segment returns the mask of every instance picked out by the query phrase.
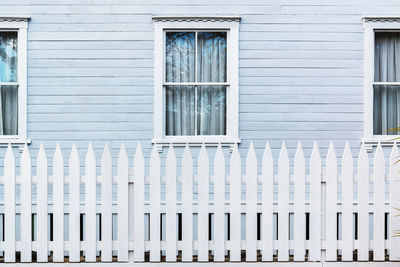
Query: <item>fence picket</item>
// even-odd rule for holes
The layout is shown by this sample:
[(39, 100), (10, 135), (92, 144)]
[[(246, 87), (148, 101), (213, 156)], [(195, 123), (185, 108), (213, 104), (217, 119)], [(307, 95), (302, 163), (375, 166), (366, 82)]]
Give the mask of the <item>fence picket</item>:
[(137, 147), (136, 152), (134, 158), (134, 230), (134, 262), (144, 262), (144, 178), (145, 174), (144, 165), (144, 158), (141, 147), (140, 142)]
[(28, 149), (27, 144), (25, 144), (23, 150), (20, 167), (21, 173), (21, 218), (23, 218), (21, 221), (21, 262), (32, 262), (32, 205), (31, 201), (32, 191), (31, 187), (32, 185), (31, 164), (31, 160)]
[(305, 257), (305, 231), (306, 229), (305, 220), (305, 160), (303, 150), (300, 142), (298, 144), (294, 160), (294, 261), (304, 261)]
[(102, 206), (101, 213), (101, 239), (102, 243), (101, 256), (101, 262), (112, 262), (112, 160), (109, 149), (106, 142), (104, 149), (101, 161), (101, 172), (102, 176), (101, 195)]
[(252, 141), (249, 146), (248, 153), (246, 159), (246, 261), (257, 261), (257, 183), (258, 179), (257, 174), (257, 159)]
[(118, 226), (117, 229), (117, 238), (118, 262), (128, 262), (128, 236), (127, 232), (128, 220), (128, 168), (128, 157), (124, 145), (121, 145), (120, 151), (118, 157), (118, 166), (117, 175), (118, 179), (117, 186), (117, 197), (118, 203), (117, 210), (118, 214), (117, 221)]
[(397, 161), (399, 160), (399, 155), (397, 146), (397, 142), (393, 146), (390, 158), (390, 193), (390, 225), (389, 229), (388, 237), (390, 241), (390, 252), (389, 259), (392, 261), (400, 261), (400, 238), (395, 236), (400, 230), (400, 216), (399, 218), (400, 199), (398, 190), (400, 187), (399, 172), (400, 174), (400, 165)]
[(64, 262), (64, 163), (63, 158), (59, 144), (57, 143), (53, 159), (53, 262)]
[(191, 153), (188, 145), (186, 145), (183, 156), (182, 163), (182, 227), (182, 261), (189, 262), (193, 261), (193, 205), (192, 207), (193, 199), (193, 161)]
[(310, 261), (321, 261), (321, 228), (322, 230), (321, 221), (321, 163), (321, 159), (317, 143), (315, 141), (314, 143), (310, 160), (310, 224), (310, 247), (309, 251), (310, 257), (309, 256)]
[(385, 257), (385, 213), (384, 209), (385, 195), (385, 160), (381, 144), (379, 143), (375, 153), (374, 162), (374, 195), (373, 232), (373, 261), (383, 261)]
[(160, 181), (161, 183), (160, 176), (160, 159), (158, 150), (155, 144), (151, 153), (150, 162), (150, 193), (149, 191), (151, 201), (150, 202), (150, 262), (160, 262)]
[(48, 188), (48, 166), (47, 159), (44, 148), (41, 142), (37, 158), (37, 181), (36, 185), (37, 189), (37, 199), (36, 201), (37, 205), (36, 209), (37, 213), (37, 237), (36, 241), (37, 245), (37, 262), (48, 262)]
[(358, 177), (358, 240), (358, 244), (357, 253), (359, 261), (367, 261), (369, 257), (369, 209), (368, 211), (369, 203), (369, 183), (370, 179), (369, 172), (369, 161), (366, 149), (365, 144), (362, 144), (359, 154), (358, 159), (357, 175)]
[(326, 261), (337, 261), (337, 197), (337, 160), (335, 150), (332, 142), (330, 142), (326, 158), (326, 209), (325, 223), (326, 227), (325, 231), (326, 235)]
[(230, 162), (230, 172), (229, 176), (230, 180), (230, 261), (241, 261), (241, 198), (236, 196), (241, 196), (241, 160), (237, 145), (235, 144), (231, 155)]
[(15, 225), (15, 179), (16, 181), (15, 172), (15, 160), (12, 149), (9, 143), (5, 156), (4, 163), (4, 222), (4, 253), (5, 251), (4, 260), (6, 262), (15, 262), (16, 248), (15, 240), (16, 242), (15, 234), (16, 230)]
[(353, 261), (353, 223), (353, 182), (353, 159), (349, 144), (347, 141), (342, 158), (342, 240), (342, 261)]
[(214, 261), (224, 261), (225, 255), (225, 215), (224, 211), (225, 193), (225, 168), (219, 167), (220, 166), (225, 166), (225, 160), (222, 149), (219, 143), (215, 156), (214, 163), (214, 225)]
[(208, 221), (209, 187), (209, 160), (207, 152), (204, 143), (200, 150), (198, 161), (198, 249), (198, 262), (206, 262), (209, 260), (208, 255), (209, 247), (208, 240), (209, 232), (208, 225)]
[(264, 151), (262, 161), (262, 226), (261, 230), (262, 248), (262, 261), (273, 261), (273, 159), (269, 143), (267, 141)]
[(278, 261), (289, 261), (289, 160), (285, 142), (283, 142), (281, 148), (278, 161)]
[(177, 181), (176, 168), (176, 158), (174, 150), (171, 144), (169, 148), (167, 155), (166, 162), (166, 216), (166, 261), (171, 262), (176, 262), (177, 248), (177, 237), (176, 224), (177, 220), (176, 207), (176, 185)]
[(70, 244), (69, 251), (69, 262), (80, 262), (80, 162), (78, 152), (75, 144), (73, 144), (70, 154), (69, 161), (69, 240)]
[(97, 247), (96, 244), (96, 205), (96, 161), (92, 145), (90, 142), (89, 144), (85, 160), (85, 240), (85, 262), (95, 262), (96, 260)]

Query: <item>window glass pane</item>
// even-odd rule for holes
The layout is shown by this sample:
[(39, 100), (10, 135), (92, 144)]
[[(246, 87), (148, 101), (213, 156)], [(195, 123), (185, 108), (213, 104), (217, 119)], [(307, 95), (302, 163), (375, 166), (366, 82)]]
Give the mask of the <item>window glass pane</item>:
[(197, 135), (226, 135), (226, 86), (199, 86), (197, 90)]
[(166, 82), (195, 82), (195, 32), (166, 32)]
[(10, 85), (6, 86), (2, 85), (4, 86), (0, 86), (1, 91), (0, 98), (1, 96), (0, 106), (1, 104), (0, 112), (1, 110), (0, 123), (0, 135), (18, 135), (18, 86), (14, 85), (10, 86)]
[(16, 82), (17, 80), (17, 32), (0, 32), (0, 82)]
[(376, 135), (395, 135), (400, 134), (400, 132), (390, 130), (400, 126), (400, 86), (374, 85), (374, 100), (373, 115), (374, 113), (373, 122), (374, 126), (373, 133)]
[(199, 32), (197, 39), (198, 45), (197, 66), (198, 78), (197, 78), (199, 82), (227, 82), (227, 59), (226, 55), (227, 51), (227, 36), (226, 32)]
[(166, 92), (166, 135), (178, 136), (185, 135), (195, 135), (195, 86), (166, 86), (165, 90)]
[(376, 32), (375, 35), (375, 82), (400, 82), (400, 32)]

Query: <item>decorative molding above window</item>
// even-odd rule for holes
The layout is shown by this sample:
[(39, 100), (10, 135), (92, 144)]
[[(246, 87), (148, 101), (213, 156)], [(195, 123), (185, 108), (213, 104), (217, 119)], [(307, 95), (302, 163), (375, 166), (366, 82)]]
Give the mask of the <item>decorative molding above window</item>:
[(0, 22), (28, 22), (30, 19), (30, 17), (0, 17)]
[(204, 17), (200, 17), (202, 16), (196, 17), (191, 17), (161, 16), (155, 16), (151, 19), (156, 22), (239, 22), (241, 18), (242, 17), (236, 16), (228, 16), (208, 17), (210, 16)]
[(365, 17), (363, 18), (364, 22), (400, 22), (400, 17)]

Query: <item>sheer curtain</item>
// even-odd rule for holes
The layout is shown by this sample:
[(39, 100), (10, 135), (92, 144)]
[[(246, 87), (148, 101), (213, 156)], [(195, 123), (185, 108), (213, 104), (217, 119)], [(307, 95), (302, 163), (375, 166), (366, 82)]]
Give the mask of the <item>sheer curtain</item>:
[[(0, 97), (0, 135), (18, 135), (18, 85), (0, 85), (1, 90)], [(0, 82), (17, 82), (17, 32), (0, 32)]]
[[(400, 126), (400, 87), (395, 85), (384, 85), (374, 84), (374, 119), (374, 134), (382, 135), (391, 134), (399, 134), (397, 131), (390, 130)], [(374, 82), (400, 82), (400, 33), (394, 32), (377, 32), (375, 35), (375, 73)]]

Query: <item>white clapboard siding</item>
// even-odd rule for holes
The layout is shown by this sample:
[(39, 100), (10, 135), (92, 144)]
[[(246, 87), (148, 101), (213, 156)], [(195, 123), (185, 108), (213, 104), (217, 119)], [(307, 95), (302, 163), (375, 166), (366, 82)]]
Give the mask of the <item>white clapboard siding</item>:
[(150, 262), (160, 262), (160, 184), (161, 180), (160, 163), (160, 159), (156, 144), (153, 148), (150, 159), (150, 168), (149, 172), (150, 178), (150, 190), (149, 194), (150, 204)]
[(27, 144), (25, 144), (22, 152), (20, 168), (21, 172), (21, 217), (22, 219), (20, 224), (21, 240), (21, 262), (32, 262), (32, 206), (31, 200), (32, 192), (31, 185), (32, 187), (31, 162), (31, 158), (29, 153)]
[(144, 233), (145, 235), (144, 226), (144, 182), (145, 170), (143, 153), (139, 142), (136, 151), (134, 158), (134, 221), (134, 262), (144, 262)]
[(193, 195), (193, 159), (188, 145), (186, 145), (183, 156), (182, 163), (182, 227), (182, 261), (187, 262), (191, 262), (193, 259)]
[(257, 261), (257, 183), (258, 179), (257, 174), (257, 160), (254, 148), (253, 143), (250, 143), (246, 159), (246, 261)]
[(70, 191), (69, 200), (69, 244), (70, 242), (69, 251), (69, 262), (79, 262), (80, 260), (80, 202), (80, 164), (78, 152), (75, 144), (73, 144), (69, 159), (69, 193)]
[(4, 226), (4, 252), (5, 250), (4, 261), (7, 262), (15, 262), (16, 243), (15, 214), (16, 211), (15, 206), (15, 184), (16, 180), (15, 173), (15, 161), (12, 149), (9, 143), (6, 153), (4, 161), (4, 215), (5, 219)]
[(204, 143), (201, 148), (198, 160), (198, 258), (199, 262), (208, 262), (208, 254), (209, 248), (208, 239), (209, 235), (208, 222), (209, 186), (209, 160)]
[(96, 180), (96, 159), (94, 153), (93, 148), (91, 143), (89, 143), (88, 149), (85, 160), (85, 238), (84, 236), (85, 244), (85, 262), (95, 262), (96, 260), (97, 245), (96, 238)]
[(285, 142), (283, 142), (282, 145), (278, 160), (278, 227), (278, 261), (289, 261), (289, 160)]
[(241, 260), (241, 198), (236, 196), (241, 196), (241, 184), (242, 180), (241, 173), (241, 160), (237, 144), (235, 144), (231, 155), (230, 162), (230, 171), (229, 175), (230, 183), (230, 261), (237, 262)]
[(124, 146), (122, 145), (118, 156), (117, 177), (118, 177), (117, 182), (117, 220), (117, 253), (119, 262), (128, 262), (128, 244), (129, 243), (127, 231), (128, 221), (128, 165), (128, 157)]
[(305, 241), (306, 233), (305, 200), (305, 160), (303, 150), (300, 142), (299, 141), (294, 159), (294, 261), (304, 261), (305, 257)]
[(385, 257), (385, 213), (384, 209), (385, 193), (384, 189), (385, 185), (385, 160), (381, 144), (379, 144), (376, 150), (374, 160), (374, 195), (373, 202), (374, 200), (373, 219), (373, 261), (383, 261)]
[(273, 159), (269, 143), (267, 141), (264, 151), (262, 159), (262, 210), (262, 225), (261, 229), (262, 249), (262, 261), (273, 261), (273, 181)]
[(214, 261), (219, 262), (224, 261), (225, 257), (225, 215), (224, 211), (225, 193), (225, 167), (220, 167), (225, 165), (225, 160), (222, 149), (220, 144), (217, 149), (214, 161), (214, 174), (213, 178), (214, 182)]
[(177, 229), (176, 225), (177, 221), (176, 204), (176, 185), (177, 181), (176, 160), (174, 149), (171, 144), (169, 148), (166, 160), (166, 193), (165, 191), (166, 199), (166, 255), (166, 261), (171, 262), (175, 262), (177, 253)]
[(53, 159), (53, 262), (64, 262), (64, 198), (64, 162), (59, 143), (57, 143)]
[(353, 233), (353, 182), (353, 159), (348, 141), (346, 143), (344, 151), (342, 158), (342, 215), (342, 261), (353, 261), (353, 242), (354, 238)]
[[(46, 154), (42, 143), (40, 145), (39, 151), (37, 157), (37, 174), (36, 178), (37, 198), (36, 202), (37, 224), (36, 230), (37, 236), (36, 242), (37, 246), (37, 262), (48, 262), (48, 166)], [(70, 258), (71, 261), (71, 255)]]
[(399, 172), (400, 174), (399, 154), (397, 144), (394, 144), (390, 157), (390, 209), (389, 217), (390, 215), (389, 230), (388, 237), (390, 241), (390, 254), (389, 256), (391, 261), (400, 261), (400, 238), (396, 236), (400, 229), (400, 209), (400, 196), (399, 191), (400, 185)]
[(103, 154), (101, 160), (101, 177), (102, 175), (101, 184), (101, 239), (102, 243), (101, 256), (101, 262), (112, 262), (112, 159), (110, 153), (107, 142), (104, 147)]
[(325, 210), (326, 212), (325, 221), (326, 249), (326, 261), (337, 261), (337, 160), (336, 155), (333, 144), (331, 141), (327, 154), (326, 159), (326, 206)]

